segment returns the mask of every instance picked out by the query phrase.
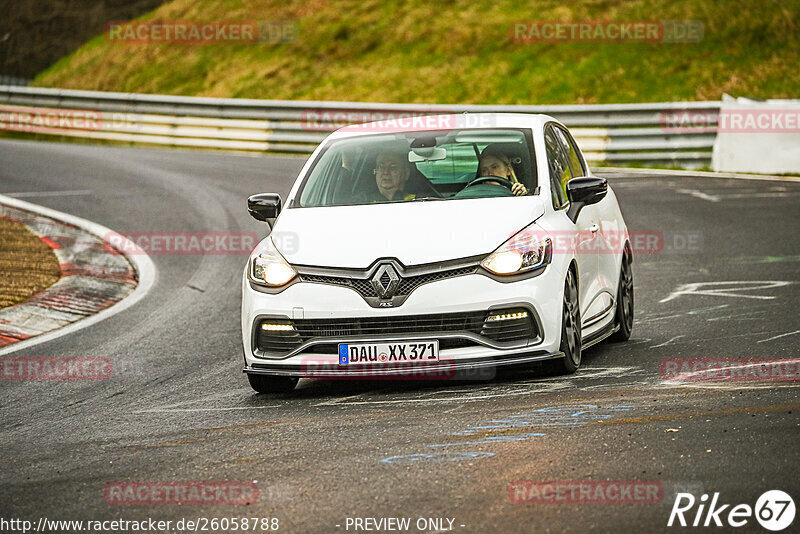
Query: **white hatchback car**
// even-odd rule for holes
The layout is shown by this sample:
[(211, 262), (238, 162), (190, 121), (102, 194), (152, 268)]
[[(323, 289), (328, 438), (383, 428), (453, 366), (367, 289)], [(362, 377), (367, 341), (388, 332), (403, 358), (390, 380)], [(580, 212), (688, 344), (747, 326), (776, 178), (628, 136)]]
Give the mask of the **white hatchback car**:
[(269, 223), (273, 231), (253, 250), (244, 273), (241, 323), (245, 368), (250, 384), (258, 392), (290, 391), (301, 377), (452, 378), (464, 373), (544, 360), (558, 371), (572, 373), (580, 366), (582, 350), (611, 336), (626, 341), (632, 329), (634, 304), (631, 245), (616, 198), (605, 179), (593, 176), (567, 127), (549, 116), (520, 114), (438, 115), (412, 121), (391, 120), (341, 128), (326, 138), (307, 161), (289, 193), (284, 209), (279, 194), (255, 194), (247, 200), (251, 216)]

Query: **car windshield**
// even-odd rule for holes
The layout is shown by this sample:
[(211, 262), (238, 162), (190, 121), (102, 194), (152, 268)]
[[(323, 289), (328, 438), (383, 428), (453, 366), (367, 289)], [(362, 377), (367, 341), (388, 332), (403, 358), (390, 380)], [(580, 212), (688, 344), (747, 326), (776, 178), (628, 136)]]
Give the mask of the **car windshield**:
[(521, 183), (523, 195), (535, 191), (536, 179), (532, 159), (530, 133), (524, 130), (506, 129), (466, 129), (460, 130), (414, 132), (361, 136), (336, 140), (320, 155), (300, 189), (298, 206), (309, 207), (514, 196), (511, 189), (520, 190), (514, 183)]

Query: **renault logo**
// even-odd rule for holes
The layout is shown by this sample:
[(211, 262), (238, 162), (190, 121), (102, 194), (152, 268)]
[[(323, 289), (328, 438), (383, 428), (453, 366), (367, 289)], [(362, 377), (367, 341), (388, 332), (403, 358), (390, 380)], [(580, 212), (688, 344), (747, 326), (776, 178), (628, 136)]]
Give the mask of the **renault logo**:
[(381, 298), (386, 299), (393, 297), (400, 283), (400, 278), (393, 266), (389, 264), (385, 264), (380, 266), (371, 279), (370, 282), (377, 295)]

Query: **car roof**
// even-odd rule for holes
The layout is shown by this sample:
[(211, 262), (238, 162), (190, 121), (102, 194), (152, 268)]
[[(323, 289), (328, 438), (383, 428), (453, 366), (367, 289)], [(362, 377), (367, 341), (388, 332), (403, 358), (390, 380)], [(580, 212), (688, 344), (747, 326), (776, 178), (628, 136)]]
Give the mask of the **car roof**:
[(427, 115), (397, 112), (393, 112), (396, 116), (392, 118), (366, 123), (345, 126), (333, 132), (329, 138), (351, 137), (391, 133), (396, 133), (433, 130), (444, 130), (464, 128), (474, 129), (519, 128), (530, 128), (534, 130), (542, 130), (546, 122), (561, 122), (551, 116), (540, 114), (510, 113), (472, 113)]

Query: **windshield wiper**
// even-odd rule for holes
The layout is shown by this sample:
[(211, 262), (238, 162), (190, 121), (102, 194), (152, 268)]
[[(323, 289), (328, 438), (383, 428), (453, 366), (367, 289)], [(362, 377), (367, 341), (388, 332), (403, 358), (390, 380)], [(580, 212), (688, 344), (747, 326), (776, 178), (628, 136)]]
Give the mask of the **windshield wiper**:
[(448, 200), (444, 197), (440, 197), (427, 196), (423, 197), (417, 197), (411, 200), (414, 201), (429, 201), (434, 200), (432, 201)]

